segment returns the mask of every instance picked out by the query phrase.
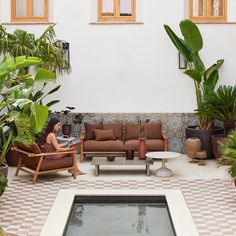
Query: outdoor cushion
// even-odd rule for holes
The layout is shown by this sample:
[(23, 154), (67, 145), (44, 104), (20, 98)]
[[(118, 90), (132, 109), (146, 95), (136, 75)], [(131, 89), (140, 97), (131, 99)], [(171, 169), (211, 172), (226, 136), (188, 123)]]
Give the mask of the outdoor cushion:
[(125, 140), (138, 139), (139, 135), (139, 131), (140, 125), (138, 124), (125, 124)]
[[(149, 139), (145, 140), (147, 150), (150, 151), (163, 151), (164, 149), (164, 140), (158, 139), (150, 139), (148, 140)], [(134, 149), (132, 150), (138, 151), (139, 140), (135, 139), (133, 140), (129, 140), (125, 141), (124, 146), (125, 150), (130, 149)]]
[(117, 138), (114, 135), (113, 130), (105, 130), (93, 129), (95, 137), (95, 140), (98, 141), (114, 140)]
[(63, 168), (70, 167), (73, 165), (73, 158), (70, 156), (66, 156), (68, 157), (65, 157), (61, 159), (54, 160), (50, 159), (44, 159), (41, 165), (40, 170), (41, 171), (51, 170)]
[(85, 129), (85, 140), (91, 140), (95, 139), (95, 138), (94, 134), (93, 129), (101, 129), (103, 128), (103, 124), (101, 123), (84, 123)]
[(161, 127), (161, 123), (147, 123), (149, 124), (144, 124), (146, 137), (148, 139), (162, 139), (163, 137), (162, 138)]
[(121, 123), (106, 123), (108, 124), (103, 124), (103, 130), (113, 130), (114, 134), (116, 138), (116, 139), (123, 140), (123, 124)]
[(123, 151), (124, 149), (123, 141), (119, 140), (113, 140), (103, 141), (87, 140), (88, 141), (84, 142), (84, 150), (89, 151)]

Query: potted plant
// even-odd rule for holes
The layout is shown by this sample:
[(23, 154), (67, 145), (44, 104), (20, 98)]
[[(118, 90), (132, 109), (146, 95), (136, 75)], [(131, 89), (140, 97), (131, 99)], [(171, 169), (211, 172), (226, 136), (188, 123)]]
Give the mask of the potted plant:
[(32, 92), (37, 84), (52, 82), (56, 80), (55, 74), (43, 69), (39, 69), (34, 76), (30, 74), (22, 75), (18, 74), (20, 69), (33, 65), (33, 66), (38, 65), (43, 61), (39, 58), (22, 56), (17, 58), (7, 57), (5, 58), (0, 65), (0, 91), (1, 97), (0, 106), (0, 110), (2, 114), (0, 117), (0, 129), (2, 144), (0, 148), (1, 153), (0, 160), (0, 164), (4, 162), (6, 153), (15, 141), (19, 141), (27, 145), (28, 145), (34, 142), (36, 136), (44, 127), (48, 117), (48, 106), (43, 105), (32, 100)]
[(236, 184), (236, 130), (232, 130), (228, 136), (227, 135), (227, 139), (225, 143), (221, 143), (220, 146), (222, 153), (222, 158), (220, 161), (222, 164), (226, 163), (230, 165), (230, 167), (228, 170), (229, 176), (233, 179), (235, 184)]
[[(200, 32), (196, 24), (188, 20), (184, 20), (179, 23), (180, 28), (183, 38), (179, 38), (172, 30), (168, 25), (163, 25), (169, 37), (175, 46), (186, 61), (188, 68), (183, 72), (187, 75), (192, 79), (194, 83), (197, 103), (197, 109), (201, 109), (203, 106), (205, 95), (214, 90), (219, 78), (218, 71), (223, 64), (224, 60), (219, 60), (214, 64), (210, 67), (206, 69), (204, 63), (200, 57), (199, 52), (203, 47), (203, 40)], [(198, 113), (199, 126), (191, 126), (186, 129), (186, 138), (193, 137), (197, 137), (201, 139), (202, 145), (202, 149), (206, 150), (208, 158), (213, 156), (211, 145), (211, 135), (218, 133), (223, 133), (223, 128), (219, 128), (214, 127), (214, 119), (207, 115), (199, 115)]]
[(6, 189), (6, 188), (8, 185), (7, 186), (8, 181), (6, 177), (6, 176), (1, 173), (0, 174), (0, 197)]
[(68, 116), (70, 115), (68, 115), (73, 109), (74, 111), (75, 107), (66, 106), (67, 109), (61, 111), (65, 116), (65, 122), (62, 126), (62, 132), (64, 136), (66, 136), (70, 137), (72, 128), (71, 125), (72, 124), (69, 124)]
[(219, 88), (215, 91), (210, 91), (205, 97), (203, 106), (199, 109), (198, 110), (198, 114), (201, 115), (206, 115), (223, 122), (224, 126), (225, 133), (224, 134), (212, 135), (212, 146), (214, 154), (217, 159), (221, 157), (221, 153), (219, 147), (219, 142), (224, 142), (226, 135), (228, 135), (231, 130), (235, 128), (236, 116), (236, 86), (227, 86), (223, 85), (225, 86), (219, 86)]
[(55, 36), (56, 36), (54, 28), (55, 25), (48, 27), (38, 38), (32, 33), (19, 29), (17, 29), (12, 33), (7, 32), (6, 28), (0, 25), (0, 33), (1, 37), (0, 46), (0, 53), (4, 54), (8, 54), (14, 57), (26, 55), (24, 56), (30, 56), (37, 57), (42, 59), (42, 63), (36, 66), (42, 68), (61, 74), (65, 73), (63, 72), (70, 73), (71, 69), (69, 62), (64, 54), (64, 48), (63, 43), (64, 41), (56, 39)]

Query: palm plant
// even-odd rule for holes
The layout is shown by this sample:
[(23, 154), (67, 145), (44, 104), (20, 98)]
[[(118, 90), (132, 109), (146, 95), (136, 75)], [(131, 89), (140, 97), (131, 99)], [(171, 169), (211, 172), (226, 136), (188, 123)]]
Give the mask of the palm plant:
[(55, 81), (56, 78), (54, 74), (44, 69), (39, 69), (34, 77), (30, 74), (23, 75), (19, 75), (18, 71), (25, 67), (38, 65), (43, 62), (40, 58), (22, 56), (14, 58), (6, 57), (0, 65), (0, 92), (2, 99), (0, 102), (0, 111), (2, 115), (0, 117), (0, 132), (2, 137), (3, 143), (0, 149), (1, 153), (0, 160), (0, 165), (4, 160), (7, 152), (14, 141), (19, 141), (27, 145), (31, 144), (34, 140), (36, 135), (43, 129), (48, 117), (48, 106), (40, 104), (40, 100), (32, 100), (32, 96), (33, 92), (38, 85)]
[(26, 55), (25, 56), (39, 57), (42, 61), (39, 67), (61, 74), (65, 72), (69, 73), (71, 70), (69, 63), (64, 55), (63, 41), (55, 39), (56, 35), (54, 29), (54, 25), (47, 28), (38, 38), (33, 34), (23, 30), (17, 29), (12, 34), (7, 32), (5, 28), (0, 24), (0, 53), (4, 54), (9, 54), (14, 57)]
[(224, 122), (225, 129), (225, 133), (228, 134), (230, 130), (234, 128), (235, 127), (236, 115), (236, 86), (232, 87), (233, 86), (221, 86), (215, 91), (210, 91), (205, 95), (204, 102), (203, 106), (197, 110), (199, 115), (203, 115), (208, 116), (213, 118), (211, 119), (216, 119)]
[(227, 136), (227, 140), (225, 144), (223, 143), (221, 143), (221, 149), (223, 156), (221, 163), (226, 163), (230, 165), (230, 167), (228, 170), (229, 175), (235, 180), (236, 180), (236, 130), (234, 130)]
[[(210, 91), (214, 90), (219, 78), (218, 71), (223, 64), (224, 60), (218, 60), (217, 62), (207, 69), (205, 68), (204, 64), (199, 55), (199, 51), (203, 48), (203, 42), (201, 34), (196, 24), (195, 24), (189, 20), (184, 20), (179, 23), (180, 28), (183, 38), (179, 38), (172, 30), (168, 25), (163, 25), (169, 37), (175, 46), (187, 62), (188, 69), (183, 72), (190, 77), (194, 82), (196, 96), (198, 109), (202, 108), (204, 101), (205, 95)], [(199, 118), (200, 128), (208, 130), (212, 125), (214, 121), (210, 116), (200, 115)]]

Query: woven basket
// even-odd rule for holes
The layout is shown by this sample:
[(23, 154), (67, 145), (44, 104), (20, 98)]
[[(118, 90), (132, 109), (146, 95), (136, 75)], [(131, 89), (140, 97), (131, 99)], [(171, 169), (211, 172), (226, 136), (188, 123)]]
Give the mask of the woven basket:
[(191, 158), (196, 158), (197, 154), (197, 152), (201, 150), (201, 141), (200, 139), (195, 137), (191, 137), (186, 140), (185, 147), (186, 154)]

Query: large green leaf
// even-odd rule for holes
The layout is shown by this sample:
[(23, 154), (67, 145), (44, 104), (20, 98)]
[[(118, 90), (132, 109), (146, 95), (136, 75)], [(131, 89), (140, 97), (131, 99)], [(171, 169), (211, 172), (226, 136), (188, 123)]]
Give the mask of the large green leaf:
[(216, 70), (214, 70), (210, 75), (208, 79), (206, 81), (205, 79), (203, 85), (204, 89), (204, 94), (207, 94), (214, 90), (219, 78), (218, 71)]
[(46, 106), (35, 104), (33, 104), (31, 108), (31, 114), (30, 119), (32, 126), (33, 132), (36, 134), (40, 132), (41, 132), (44, 127), (46, 122), (47, 122), (48, 116), (48, 107)]
[(198, 54), (199, 53), (194, 53), (193, 55), (193, 59), (194, 67), (199, 73), (204, 74), (205, 70), (205, 67), (201, 59)]
[(57, 86), (53, 89), (48, 92), (48, 94), (51, 94), (59, 90), (61, 86), (62, 85), (59, 85)]
[(35, 82), (45, 83), (54, 82), (56, 81), (56, 75), (53, 73), (47, 70), (43, 69), (39, 69), (36, 74), (35, 77)]
[(168, 25), (164, 25), (164, 27), (169, 37), (177, 49), (181, 54), (187, 62), (191, 62), (192, 60), (191, 53), (188, 48), (182, 41), (172, 30)]
[(190, 70), (186, 70), (184, 73), (194, 80), (199, 84), (200, 84), (202, 79), (201, 74), (199, 71), (192, 69), (188, 69)]
[(189, 20), (184, 20), (180, 22), (180, 27), (182, 34), (184, 37), (184, 39), (189, 47), (191, 48), (192, 52), (196, 53), (200, 51), (201, 50), (203, 46), (203, 42), (201, 34), (196, 24)]
[(217, 63), (214, 64), (205, 71), (204, 76), (204, 80), (208, 80), (208, 79), (214, 71), (220, 69), (221, 66), (223, 65), (224, 61), (223, 59), (219, 60), (218, 59)]
[(50, 101), (50, 102), (46, 104), (46, 106), (50, 107), (60, 102), (60, 100), (52, 100), (54, 101)]

